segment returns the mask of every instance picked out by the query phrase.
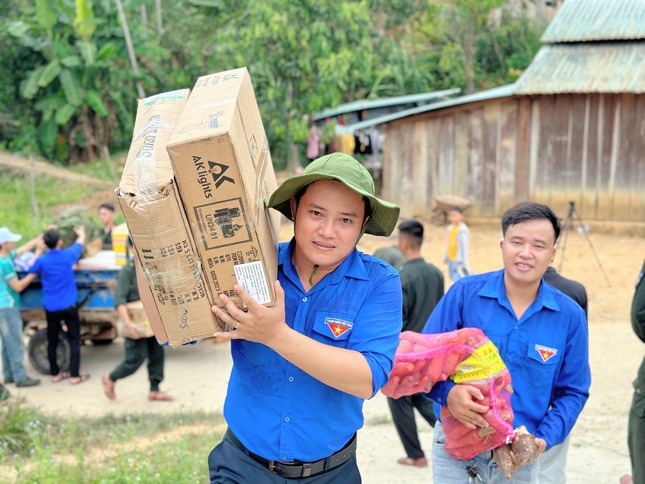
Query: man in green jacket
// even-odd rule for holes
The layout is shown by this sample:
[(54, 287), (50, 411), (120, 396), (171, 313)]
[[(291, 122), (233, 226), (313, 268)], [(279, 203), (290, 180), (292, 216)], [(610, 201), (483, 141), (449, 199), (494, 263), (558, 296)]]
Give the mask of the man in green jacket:
[[(631, 461), (633, 484), (645, 484), (645, 357), (633, 385), (635, 389), (628, 421), (628, 443)], [(645, 262), (639, 276), (631, 308), (631, 318), (633, 330), (639, 339), (645, 342), (645, 277)]]

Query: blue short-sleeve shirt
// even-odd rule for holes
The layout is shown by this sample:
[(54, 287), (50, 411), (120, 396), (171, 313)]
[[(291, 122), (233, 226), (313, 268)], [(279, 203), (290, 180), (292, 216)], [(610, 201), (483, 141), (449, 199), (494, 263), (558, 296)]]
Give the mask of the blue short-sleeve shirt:
[[(363, 424), (363, 399), (332, 388), (307, 374), (264, 345), (243, 340), (232, 340), (233, 367), (224, 408), (224, 415), (231, 429), (249, 450), (269, 460), (287, 461), (312, 461), (326, 457), (339, 450)], [(380, 260), (354, 249), (334, 271), (327, 275), (308, 292), (304, 291), (291, 260), (292, 243), (280, 243), (278, 258), (278, 278), (285, 292), (286, 320), (290, 327), (323, 344), (358, 351), (366, 358), (372, 372), (374, 394), (387, 382), (398, 343), (402, 322), (402, 300), (400, 279), (396, 271)], [(338, 366), (337, 371), (341, 373), (345, 369)]]

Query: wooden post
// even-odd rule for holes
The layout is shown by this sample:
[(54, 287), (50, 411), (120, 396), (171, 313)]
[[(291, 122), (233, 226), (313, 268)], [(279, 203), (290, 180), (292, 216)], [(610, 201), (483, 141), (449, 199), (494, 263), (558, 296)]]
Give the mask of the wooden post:
[[(132, 68), (136, 75), (140, 74), (138, 65), (127, 21), (121, 0), (115, 0), (126, 43)], [(136, 84), (138, 97), (141, 99), (146, 97), (143, 87), (137, 79)]]

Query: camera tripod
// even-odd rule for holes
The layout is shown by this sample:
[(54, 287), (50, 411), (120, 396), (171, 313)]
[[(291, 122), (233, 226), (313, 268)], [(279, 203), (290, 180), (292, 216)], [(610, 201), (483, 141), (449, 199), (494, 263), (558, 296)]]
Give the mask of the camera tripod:
[(588, 234), (587, 226), (584, 225), (582, 220), (575, 208), (575, 201), (569, 201), (569, 208), (567, 216), (562, 229), (564, 233), (563, 241), (561, 251), (560, 265), (557, 272), (561, 273), (564, 261), (565, 252), (569, 234), (573, 225), (573, 219), (576, 218), (588, 243), (599, 267), (609, 287), (612, 287), (610, 282)]

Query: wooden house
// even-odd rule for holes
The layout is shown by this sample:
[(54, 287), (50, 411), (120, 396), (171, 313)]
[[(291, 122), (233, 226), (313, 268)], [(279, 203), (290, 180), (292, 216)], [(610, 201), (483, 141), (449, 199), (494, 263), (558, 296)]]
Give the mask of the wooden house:
[(528, 200), (549, 204), (563, 218), (572, 200), (584, 220), (645, 221), (645, 0), (566, 0), (542, 37), (543, 46), (519, 80), (513, 84), (396, 113), (384, 120), (385, 138), (383, 149), (383, 197), (401, 205), (403, 215), (410, 216), (430, 213), (437, 195), (450, 194), (471, 199), (471, 215), (498, 217), (513, 203)]

